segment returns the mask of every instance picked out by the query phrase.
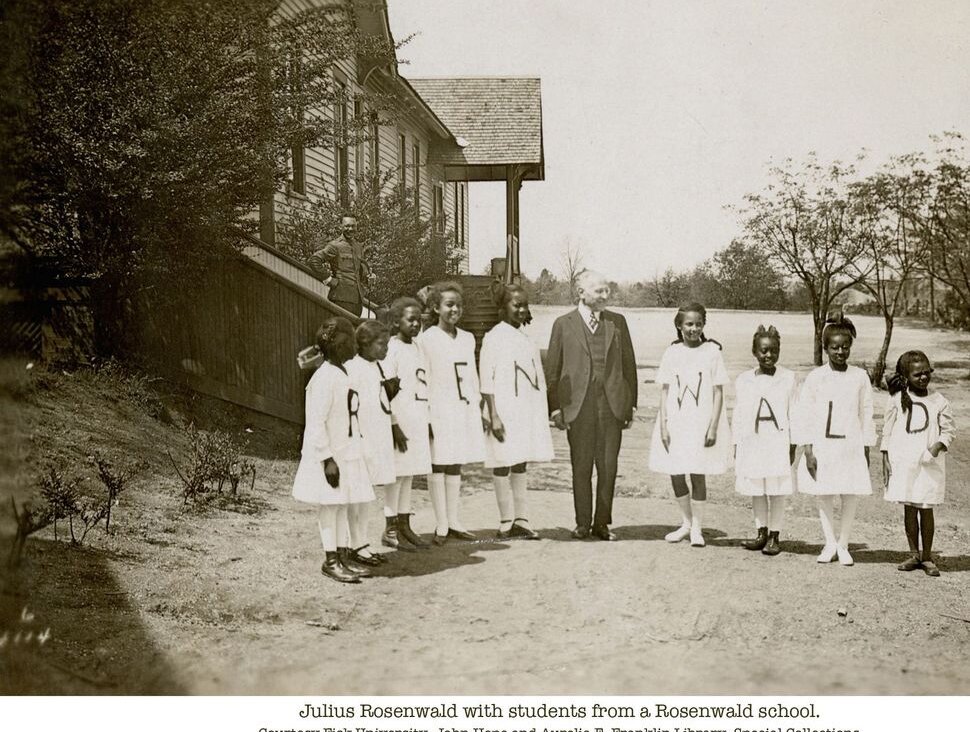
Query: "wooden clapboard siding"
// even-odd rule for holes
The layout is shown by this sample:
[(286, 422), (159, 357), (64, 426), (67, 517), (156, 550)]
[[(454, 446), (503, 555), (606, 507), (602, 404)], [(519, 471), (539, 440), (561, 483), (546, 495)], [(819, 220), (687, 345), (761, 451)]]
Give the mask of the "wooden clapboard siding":
[(313, 342), (318, 326), (332, 314), (346, 314), (324, 298), (322, 285), (300, 264), (251, 239), (241, 255), (229, 258), (210, 268), (206, 283), (178, 302), (159, 302), (147, 297), (139, 304), (140, 349), (163, 373), (186, 384), (198, 391), (291, 421), (303, 423), (304, 376), (296, 364), (297, 351)]

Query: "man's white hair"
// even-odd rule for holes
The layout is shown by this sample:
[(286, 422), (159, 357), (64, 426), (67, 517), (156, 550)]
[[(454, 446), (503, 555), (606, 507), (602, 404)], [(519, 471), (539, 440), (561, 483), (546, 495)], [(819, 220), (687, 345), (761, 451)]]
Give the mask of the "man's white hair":
[(596, 271), (587, 269), (578, 275), (577, 282), (577, 287), (584, 291), (587, 291), (597, 284), (607, 284), (607, 280), (604, 275)]

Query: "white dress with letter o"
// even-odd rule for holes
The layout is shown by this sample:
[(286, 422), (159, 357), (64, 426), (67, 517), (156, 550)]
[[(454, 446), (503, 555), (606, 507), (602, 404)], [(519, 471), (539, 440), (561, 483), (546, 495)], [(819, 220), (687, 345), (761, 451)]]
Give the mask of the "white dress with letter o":
[(394, 449), (391, 425), (391, 411), (382, 381), (381, 369), (376, 362), (369, 361), (358, 355), (345, 365), (353, 386), (360, 396), (359, 420), (364, 449), (364, 457), (372, 485), (379, 486), (394, 483), (396, 479), (394, 459)]

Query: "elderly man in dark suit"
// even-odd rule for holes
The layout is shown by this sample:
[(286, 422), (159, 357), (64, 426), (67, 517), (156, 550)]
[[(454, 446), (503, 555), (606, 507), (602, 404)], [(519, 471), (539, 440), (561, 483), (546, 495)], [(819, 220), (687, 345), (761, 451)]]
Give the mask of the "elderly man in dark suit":
[[(622, 430), (631, 424), (636, 407), (638, 389), (635, 358), (628, 326), (623, 316), (604, 309), (611, 293), (603, 275), (588, 270), (580, 276), (578, 284), (579, 303), (577, 309), (559, 317), (553, 326), (545, 367), (551, 416), (558, 429), (567, 429), (571, 456), (576, 527), (573, 538), (586, 539), (591, 535), (611, 542), (617, 538), (608, 526), (612, 523), (612, 506)], [(595, 514), (593, 510), (592, 471), (595, 464), (597, 474)]]

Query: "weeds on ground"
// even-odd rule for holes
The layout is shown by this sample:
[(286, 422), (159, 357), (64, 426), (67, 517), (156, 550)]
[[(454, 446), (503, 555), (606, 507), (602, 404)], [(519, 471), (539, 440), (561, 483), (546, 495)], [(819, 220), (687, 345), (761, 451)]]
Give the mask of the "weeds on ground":
[(244, 445), (230, 434), (219, 431), (207, 432), (190, 425), (187, 431), (191, 449), (190, 463), (183, 474), (169, 450), (168, 455), (182, 484), (183, 505), (205, 501), (214, 494), (222, 496), (224, 488), (228, 488), (227, 494), (233, 501), (239, 498), (238, 488), (241, 482), (248, 476), (251, 491), (255, 485), (256, 469), (254, 461), (242, 456)]

